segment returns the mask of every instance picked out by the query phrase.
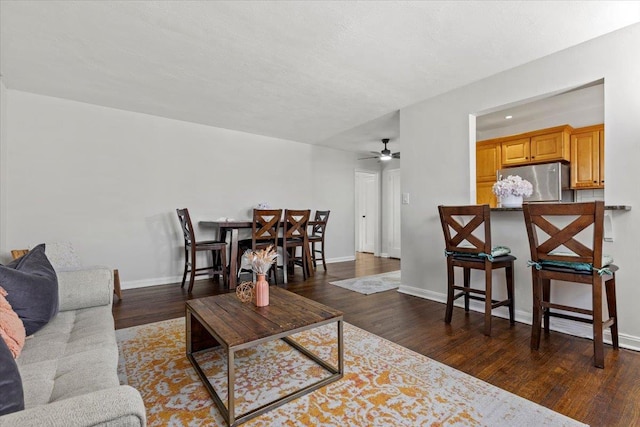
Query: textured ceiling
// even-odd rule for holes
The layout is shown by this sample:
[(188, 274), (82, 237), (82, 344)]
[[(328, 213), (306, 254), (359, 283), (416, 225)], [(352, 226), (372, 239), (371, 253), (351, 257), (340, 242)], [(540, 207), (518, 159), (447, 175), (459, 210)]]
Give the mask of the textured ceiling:
[(6, 88), (15, 89), (242, 131), (356, 151), (380, 150), (379, 138), (397, 138), (397, 112), (400, 108), (640, 21), (640, 2), (588, 1), (335, 2), (297, 1), (214, 2), (204, 1), (0, 1), (0, 72)]

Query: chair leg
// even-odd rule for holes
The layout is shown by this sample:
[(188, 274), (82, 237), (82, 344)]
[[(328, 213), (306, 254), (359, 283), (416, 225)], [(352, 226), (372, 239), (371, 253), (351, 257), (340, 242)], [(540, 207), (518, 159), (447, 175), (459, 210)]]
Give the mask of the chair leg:
[(289, 261), (289, 257), (288, 248), (285, 246), (282, 251), (283, 255), (283, 281), (285, 285), (288, 283), (288, 279)]
[(540, 280), (534, 272), (533, 275), (532, 285), (533, 289), (533, 302), (532, 313), (533, 317), (532, 322), (532, 330), (530, 346), (532, 350), (538, 350), (540, 345), (541, 325), (541, 312), (542, 308), (541, 304), (542, 292), (542, 285)]
[(212, 260), (212, 272), (213, 270), (212, 278), (215, 282), (219, 281), (220, 274), (216, 271), (220, 271), (219, 264), (220, 266), (220, 262), (219, 255), (220, 251), (216, 250), (212, 250), (211, 252)]
[[(308, 259), (308, 246), (306, 249), (303, 245), (301, 248), (300, 246), (302, 263), (303, 275), (303, 279), (305, 280), (310, 276), (312, 267), (309, 262)], [(294, 251), (298, 250), (294, 247)]]
[(313, 242), (310, 242), (311, 250), (311, 257), (314, 269), (318, 268), (317, 267), (316, 253), (315, 244), (317, 243)]
[(592, 290), (593, 330), (594, 336), (593, 340), (594, 346), (594, 365), (599, 368), (604, 368), (604, 356), (603, 333), (602, 310), (602, 281), (598, 279), (594, 281)]
[[(306, 259), (305, 253), (303, 247), (300, 247), (301, 253), (300, 260), (301, 264), (300, 265), (302, 269), (303, 275), (303, 280), (306, 280), (307, 276), (307, 265), (305, 261)], [(299, 247), (295, 246), (292, 249), (292, 272), (295, 272), (296, 260), (298, 259), (297, 256), (297, 252), (298, 248)]]
[[(463, 283), (465, 288), (469, 288), (470, 286), (470, 275), (471, 269), (469, 268), (463, 268)], [(469, 305), (470, 297), (469, 299), (470, 292), (466, 291), (465, 290), (464, 296), (464, 300), (465, 312), (469, 312)]]
[[(545, 304), (550, 302), (550, 285), (551, 279), (545, 279), (541, 280), (542, 286), (542, 300)], [(550, 329), (550, 307), (545, 307), (542, 311), (543, 316), (544, 328), (545, 333), (549, 335)]]
[(485, 295), (484, 334), (491, 337), (492, 298), (492, 268), (485, 266), (485, 282), (486, 286)]
[(315, 269), (316, 269), (313, 264), (313, 260), (312, 258), (313, 254), (311, 250), (311, 248), (308, 242), (307, 243), (303, 245), (302, 252), (306, 266), (307, 277), (311, 277), (315, 273)]
[(191, 272), (190, 276), (188, 289), (188, 293), (191, 293), (193, 288), (195, 278), (196, 268), (196, 251), (191, 251)]
[(181, 288), (184, 288), (185, 283), (188, 270), (188, 251), (185, 246), (184, 263), (184, 270), (183, 277), (181, 285)]
[(614, 350), (619, 348), (618, 326), (617, 305), (616, 301), (615, 278), (615, 274), (613, 277), (605, 282), (607, 303), (609, 316), (614, 321), (610, 327), (611, 334), (612, 338), (612, 343)]
[(507, 294), (509, 301), (509, 305), (508, 305), (510, 324), (513, 325), (515, 324), (515, 311), (514, 288), (514, 274), (513, 263), (511, 265), (505, 268), (506, 280), (507, 290)]
[(448, 260), (447, 265), (447, 301), (445, 315), (445, 323), (451, 323), (452, 317), (453, 308), (454, 290), (453, 285), (454, 287), (454, 269), (452, 264)]
[(325, 255), (325, 245), (324, 238), (323, 236), (321, 243), (321, 250), (322, 262), (324, 271), (327, 271)]

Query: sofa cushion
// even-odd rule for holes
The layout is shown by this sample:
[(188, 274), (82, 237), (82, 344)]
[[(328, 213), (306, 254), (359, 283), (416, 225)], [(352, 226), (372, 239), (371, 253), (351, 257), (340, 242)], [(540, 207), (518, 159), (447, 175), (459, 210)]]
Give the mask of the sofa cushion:
[(58, 285), (56, 273), (44, 253), (45, 247), (41, 243), (25, 255), (6, 266), (0, 266), (0, 284), (8, 293), (7, 298), (13, 309), (23, 321), (27, 335), (31, 335), (47, 324), (58, 313)]
[(24, 324), (12, 308), (6, 298), (7, 293), (0, 285), (0, 338), (2, 338), (13, 355), (14, 359), (18, 357), (24, 345), (26, 332), (25, 331)]
[(19, 411), (24, 409), (24, 397), (23, 393), (22, 382), (18, 368), (11, 352), (5, 343), (4, 340), (0, 339), (0, 415), (8, 414), (14, 412)]
[(47, 325), (27, 340), (21, 356), (17, 361), (24, 387), (25, 408), (30, 408), (59, 400), (118, 385), (117, 369), (118, 353), (115, 336), (113, 319), (110, 306), (102, 306), (78, 310), (61, 312)]

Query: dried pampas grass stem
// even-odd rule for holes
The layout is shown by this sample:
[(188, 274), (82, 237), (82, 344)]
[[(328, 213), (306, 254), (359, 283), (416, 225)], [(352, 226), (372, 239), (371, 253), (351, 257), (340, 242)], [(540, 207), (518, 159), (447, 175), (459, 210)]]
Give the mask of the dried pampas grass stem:
[(244, 256), (250, 264), (253, 271), (257, 274), (267, 274), (268, 271), (272, 264), (276, 262), (277, 258), (277, 251), (273, 247), (273, 245), (269, 245), (266, 249), (262, 249), (254, 251), (250, 249), (244, 252)]

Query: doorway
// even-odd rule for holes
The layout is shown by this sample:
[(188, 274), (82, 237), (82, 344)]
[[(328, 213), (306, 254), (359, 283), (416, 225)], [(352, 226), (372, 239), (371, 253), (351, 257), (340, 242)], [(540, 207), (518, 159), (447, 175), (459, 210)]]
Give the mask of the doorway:
[(356, 171), (355, 176), (355, 212), (356, 216), (355, 221), (355, 244), (356, 252), (361, 252), (372, 253), (377, 256), (379, 255), (378, 244), (379, 217), (380, 205), (380, 185), (379, 172), (363, 171)]

